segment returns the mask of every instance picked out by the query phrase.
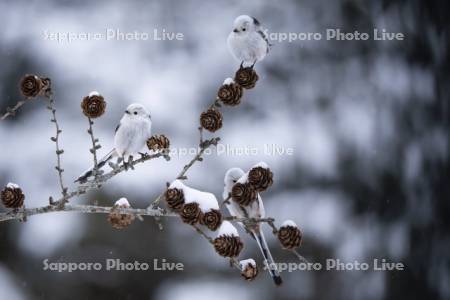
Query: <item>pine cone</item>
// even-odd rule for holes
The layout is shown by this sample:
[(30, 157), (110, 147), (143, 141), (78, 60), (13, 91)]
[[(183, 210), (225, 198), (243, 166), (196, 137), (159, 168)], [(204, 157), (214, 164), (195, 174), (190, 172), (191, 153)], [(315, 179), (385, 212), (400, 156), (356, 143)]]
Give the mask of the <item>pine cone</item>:
[(185, 202), (184, 198), (184, 194), (182, 190), (180, 189), (174, 188), (170, 188), (166, 190), (165, 195), (165, 199), (167, 203), (168, 207), (174, 210), (180, 210), (183, 206)]
[(21, 188), (16, 185), (8, 184), (1, 192), (1, 199), (5, 207), (10, 208), (19, 208), (23, 206), (24, 202), (25, 196), (22, 191)]
[(149, 150), (158, 151), (165, 151), (169, 150), (170, 145), (170, 141), (169, 140), (166, 136), (162, 134), (163, 135), (155, 135), (148, 139), (146, 143)]
[(235, 82), (245, 89), (250, 89), (255, 87), (256, 83), (259, 78), (255, 70), (251, 67), (245, 67), (241, 66), (239, 70), (235, 73)]
[(243, 244), (240, 239), (239, 237), (231, 235), (223, 235), (214, 239), (214, 247), (217, 253), (222, 256), (225, 257), (236, 257), (239, 255), (243, 248)]
[(298, 227), (294, 226), (281, 226), (278, 232), (278, 238), (280, 242), (285, 249), (292, 249), (296, 248), (300, 246), (302, 241), (302, 233)]
[(97, 118), (104, 114), (106, 106), (106, 103), (102, 95), (95, 94), (94, 95), (90, 95), (83, 98), (81, 105), (82, 110), (85, 116), (92, 119)]
[(200, 122), (202, 127), (207, 130), (211, 132), (214, 132), (218, 130), (222, 127), (222, 114), (217, 110), (213, 108), (211, 108), (207, 111), (202, 113), (200, 117)]
[(239, 205), (243, 206), (247, 206), (257, 199), (257, 193), (255, 189), (248, 183), (240, 183), (238, 182), (233, 186), (231, 194), (233, 200), (237, 202)]
[(211, 230), (216, 231), (221, 224), (222, 222), (222, 215), (220, 211), (215, 209), (211, 209), (211, 210), (203, 214), (201, 221), (201, 225), (202, 224), (206, 226)]
[(181, 209), (180, 214), (182, 221), (188, 224), (193, 225), (197, 223), (200, 219), (202, 214), (198, 203), (192, 202), (193, 203), (188, 203), (183, 205)]
[(246, 279), (244, 280), (250, 281), (254, 280), (258, 274), (258, 270), (257, 266), (250, 263), (247, 263), (243, 268), (241, 272), (241, 276), (242, 276)]
[(33, 98), (39, 95), (43, 95), (47, 92), (50, 91), (50, 79), (48, 78), (41, 78), (35, 75), (26, 74), (22, 79), (20, 85), (20, 90), (23, 95), (27, 98)]
[(264, 191), (273, 184), (273, 175), (272, 171), (268, 168), (259, 167), (255, 167), (250, 170), (248, 178), (248, 182), (253, 186), (256, 191), (260, 192)]
[(111, 224), (113, 228), (118, 229), (123, 229), (130, 225), (134, 220), (135, 216), (131, 214), (121, 214), (115, 210), (118, 208), (127, 208), (130, 206), (124, 205), (115, 205), (112, 209), (108, 216), (108, 220)]
[(224, 83), (220, 88), (218, 92), (218, 97), (225, 105), (234, 106), (240, 104), (241, 98), (243, 93), (243, 89), (240, 85), (235, 83), (236, 82), (229, 82), (228, 84)]

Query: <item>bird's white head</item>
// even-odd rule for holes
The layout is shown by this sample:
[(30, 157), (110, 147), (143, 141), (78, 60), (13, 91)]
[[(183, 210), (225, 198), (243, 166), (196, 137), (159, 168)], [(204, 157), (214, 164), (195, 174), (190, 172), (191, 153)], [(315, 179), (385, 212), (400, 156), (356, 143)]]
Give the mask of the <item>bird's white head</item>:
[(230, 192), (235, 183), (245, 174), (243, 170), (239, 168), (230, 168), (226, 173), (224, 178), (225, 190), (225, 191)]
[(134, 103), (130, 105), (129, 105), (125, 111), (125, 117), (131, 119), (151, 119), (150, 113), (147, 110), (144, 106), (138, 103)]
[(254, 18), (247, 15), (242, 15), (237, 17), (234, 21), (234, 25), (233, 32), (236, 34), (240, 35), (244, 35), (248, 33), (249, 32), (255, 31), (255, 29), (259, 26), (259, 22)]

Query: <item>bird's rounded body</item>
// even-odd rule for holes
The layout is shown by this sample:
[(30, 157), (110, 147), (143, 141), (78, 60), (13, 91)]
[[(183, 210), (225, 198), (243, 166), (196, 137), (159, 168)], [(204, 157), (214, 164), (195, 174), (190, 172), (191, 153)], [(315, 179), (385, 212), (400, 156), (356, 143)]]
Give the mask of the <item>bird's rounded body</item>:
[(126, 120), (128, 121), (122, 121), (115, 135), (114, 140), (114, 144), (116, 152), (119, 157), (126, 157), (138, 153), (145, 146), (146, 142), (151, 135), (151, 123), (150, 119), (139, 118), (141, 119)]
[(269, 51), (269, 41), (265, 33), (258, 20), (252, 17), (245, 15), (243, 15), (236, 18), (234, 22), (234, 27), (227, 40), (228, 47), (231, 53), (236, 60), (242, 63), (246, 66), (252, 66), (257, 62), (263, 60)]
[(260, 61), (264, 59), (268, 51), (268, 44), (258, 32), (251, 32), (244, 36), (240, 36), (234, 32), (231, 32), (228, 37), (228, 44), (230, 51), (236, 60), (242, 62), (247, 65), (251, 65), (258, 61)]

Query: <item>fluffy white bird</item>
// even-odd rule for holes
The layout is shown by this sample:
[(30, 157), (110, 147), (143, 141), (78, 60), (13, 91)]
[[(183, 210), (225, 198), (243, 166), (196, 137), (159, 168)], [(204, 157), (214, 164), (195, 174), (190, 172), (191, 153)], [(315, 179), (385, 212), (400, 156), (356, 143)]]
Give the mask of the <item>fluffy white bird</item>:
[[(258, 224), (249, 228), (245, 228), (249, 234), (251, 234), (256, 241), (260, 249), (268, 267), (269, 272), (276, 285), (281, 285), (282, 280), (267, 244), (263, 233), (260, 224)], [(258, 200), (253, 202), (251, 205), (244, 207), (239, 206), (237, 203), (231, 200), (226, 206), (231, 215), (240, 218), (246, 217), (253, 218), (265, 218), (265, 212), (262, 200), (258, 193)], [(225, 173), (224, 182), (225, 185), (223, 195), (224, 200), (228, 198), (234, 185), (245, 174), (241, 168), (231, 168)], [(244, 224), (238, 223), (242, 226)]]
[(227, 41), (228, 47), (231, 53), (237, 61), (241, 62), (242, 65), (247, 66), (253, 66), (258, 61), (263, 60), (268, 52), (271, 45), (266, 34), (265, 33), (258, 20), (247, 15), (241, 15), (235, 19), (233, 31), (229, 35)]
[[(126, 164), (125, 160), (128, 156), (130, 163), (132, 160), (132, 155), (137, 153), (145, 146), (146, 142), (151, 135), (151, 117), (149, 113), (143, 105), (135, 103), (128, 106), (115, 131), (114, 144), (114, 148), (104, 157), (98, 162), (98, 169), (102, 167), (110, 160), (116, 156)], [(92, 167), (77, 178), (76, 182), (85, 182), (93, 173), (93, 167)]]

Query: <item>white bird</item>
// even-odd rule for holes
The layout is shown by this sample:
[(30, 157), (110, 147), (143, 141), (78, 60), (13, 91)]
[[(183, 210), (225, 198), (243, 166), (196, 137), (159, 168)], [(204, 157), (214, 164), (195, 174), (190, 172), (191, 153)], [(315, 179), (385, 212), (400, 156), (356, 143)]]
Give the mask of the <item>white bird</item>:
[(258, 20), (247, 15), (241, 15), (235, 19), (233, 31), (229, 35), (227, 41), (228, 47), (231, 53), (237, 61), (241, 62), (241, 65), (252, 66), (258, 61), (262, 61), (268, 52), (271, 45), (266, 34), (260, 24)]
[[(281, 285), (282, 280), (267, 244), (263, 233), (260, 224), (247, 228), (244, 227), (249, 234), (251, 234), (256, 241), (261, 251), (264, 258), (270, 274), (276, 285)], [(231, 199), (226, 205), (231, 215), (240, 218), (248, 217), (249, 218), (265, 218), (265, 212), (262, 200), (258, 193), (258, 200), (253, 202), (250, 206), (242, 207)], [(239, 168), (231, 168), (225, 173), (224, 182), (225, 185), (223, 195), (223, 200), (228, 199), (233, 187), (240, 178), (246, 174)], [(241, 223), (238, 223), (242, 226), (245, 226)]]
[[(145, 146), (146, 142), (151, 136), (151, 117), (149, 113), (143, 105), (135, 103), (128, 106), (115, 131), (114, 142), (114, 148), (104, 157), (97, 164), (98, 168), (102, 167), (110, 160), (115, 157), (119, 157), (119, 161), (123, 160), (126, 166), (125, 158), (129, 158), (130, 163), (132, 160), (132, 155), (137, 153)], [(76, 182), (85, 182), (93, 173), (93, 167), (92, 167), (77, 178)]]

